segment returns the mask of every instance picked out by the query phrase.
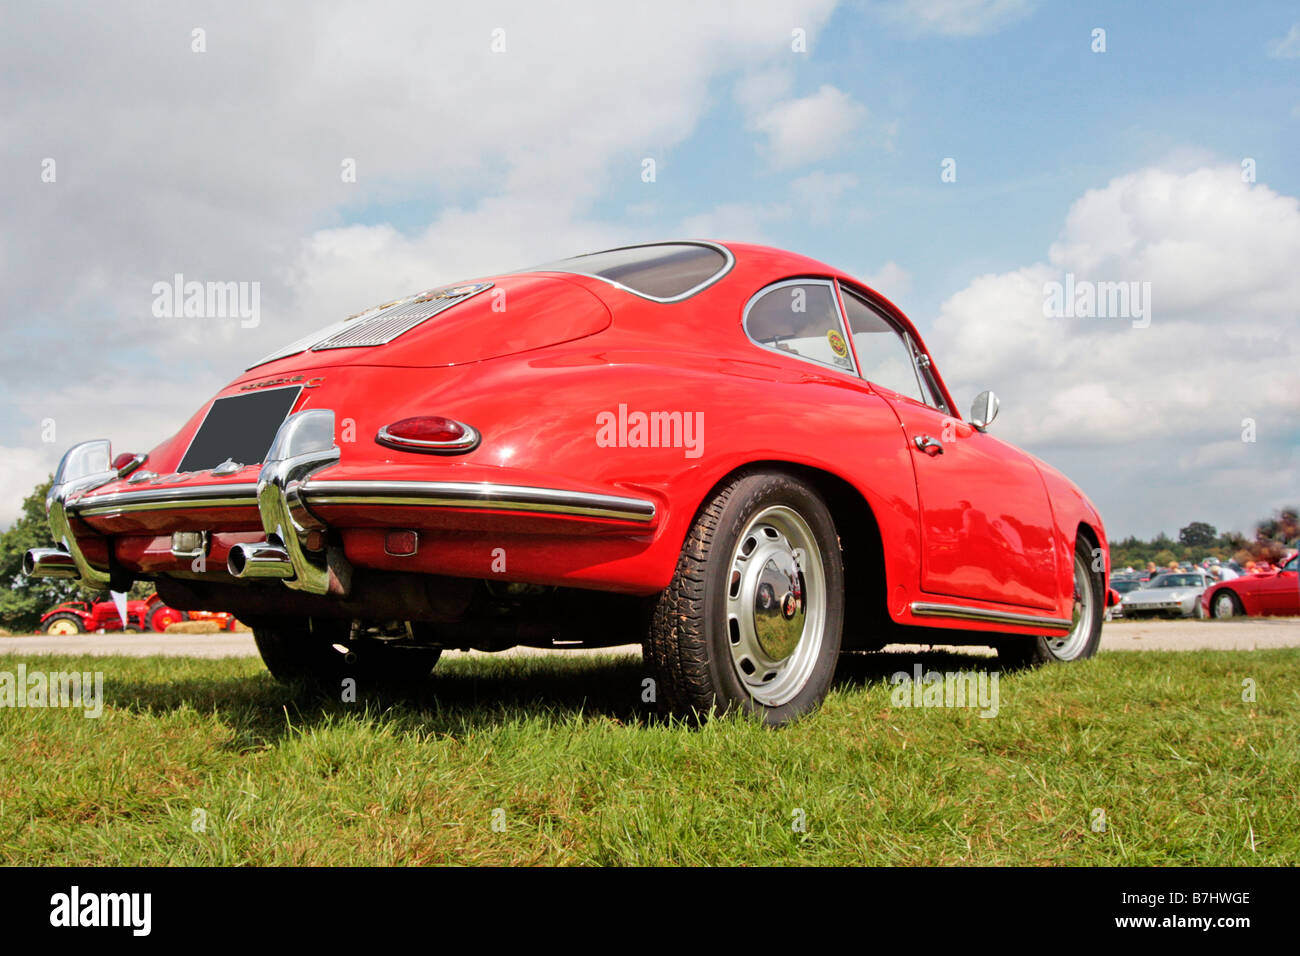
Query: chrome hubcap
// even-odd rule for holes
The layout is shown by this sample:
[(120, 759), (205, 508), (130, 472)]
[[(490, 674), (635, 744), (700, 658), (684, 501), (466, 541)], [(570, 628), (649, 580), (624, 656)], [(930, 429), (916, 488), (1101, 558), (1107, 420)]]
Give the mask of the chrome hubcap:
[(1215, 606), (1215, 612), (1217, 617), (1231, 617), (1235, 612), (1235, 608), (1233, 600), (1229, 594), (1223, 593), (1216, 597)]
[(1072, 629), (1067, 635), (1047, 638), (1048, 648), (1055, 657), (1062, 660), (1072, 660), (1080, 655), (1086, 646), (1093, 629), (1097, 612), (1097, 607), (1088, 575), (1088, 568), (1082, 558), (1076, 554), (1074, 560), (1074, 592), (1072, 612)]
[(736, 673), (752, 698), (767, 706), (778, 706), (794, 698), (806, 684), (820, 653), (826, 616), (825, 572), (820, 550), (810, 526), (796, 511), (784, 506), (772, 506), (755, 515), (741, 535), (732, 556), (726, 604), (729, 649)]

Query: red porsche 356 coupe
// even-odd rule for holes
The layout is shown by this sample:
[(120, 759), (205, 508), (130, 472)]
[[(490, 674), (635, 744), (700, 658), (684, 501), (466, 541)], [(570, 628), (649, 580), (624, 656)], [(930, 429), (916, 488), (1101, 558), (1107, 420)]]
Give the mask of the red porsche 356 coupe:
[(1090, 657), (1100, 641), (1109, 559), (1102, 521), (1081, 490), (1052, 468), (987, 433), (999, 404), (985, 391), (964, 421), (915, 327), (891, 302), (850, 276), (806, 257), (753, 245), (679, 240), (618, 248), (408, 296), (344, 320), (255, 362), (153, 451), (113, 456), (105, 439), (68, 450), (47, 503), (57, 548), (28, 553), (27, 573), (75, 577), (120, 590), (145, 577), (174, 608), (223, 607), (249, 624), (271, 674), (286, 681), (380, 680), (427, 673), (444, 648), (612, 646), (639, 640), (657, 677), (658, 699), (676, 713), (743, 708), (778, 724), (814, 709), (828, 690), (839, 651), (900, 642), (993, 644), (1015, 664)]

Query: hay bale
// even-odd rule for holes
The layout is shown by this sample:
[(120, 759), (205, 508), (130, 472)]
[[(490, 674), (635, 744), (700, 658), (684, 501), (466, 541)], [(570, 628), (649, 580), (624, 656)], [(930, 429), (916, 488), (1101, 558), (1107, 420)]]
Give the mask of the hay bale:
[(221, 627), (217, 621), (181, 621), (166, 627), (166, 634), (211, 634), (221, 632)]

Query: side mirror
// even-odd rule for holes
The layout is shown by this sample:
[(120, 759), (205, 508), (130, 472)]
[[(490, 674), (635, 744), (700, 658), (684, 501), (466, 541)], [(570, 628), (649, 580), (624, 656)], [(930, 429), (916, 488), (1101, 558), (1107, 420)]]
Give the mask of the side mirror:
[(994, 392), (987, 390), (980, 393), (973, 402), (970, 415), (970, 424), (982, 431), (996, 418), (1000, 405), (998, 398)]

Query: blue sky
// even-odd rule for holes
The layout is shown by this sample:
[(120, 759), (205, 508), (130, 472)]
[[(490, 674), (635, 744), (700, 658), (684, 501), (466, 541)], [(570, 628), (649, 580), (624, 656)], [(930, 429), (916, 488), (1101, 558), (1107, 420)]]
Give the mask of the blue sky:
[[(794, 95), (810, 95), (828, 83), (870, 106), (872, 124), (897, 124), (893, 136), (871, 128), (846, 132), (842, 152), (812, 167), (777, 169), (754, 147), (755, 133), (731, 95), (731, 75), (712, 83), (708, 113), (682, 144), (661, 152), (653, 142), (628, 143), (621, 170), (612, 171), (591, 213), (656, 239), (699, 210), (727, 203), (785, 202), (791, 182), (812, 168), (858, 179), (843, 195), (844, 208), (870, 212), (866, 222), (810, 223), (797, 216), (767, 226), (769, 240), (857, 272), (891, 261), (906, 262), (914, 280), (904, 301), (922, 324), (946, 295), (980, 272), (1008, 269), (1042, 254), (1074, 199), (1124, 172), (1189, 152), (1228, 162), (1255, 157), (1260, 179), (1288, 195), (1300, 195), (1300, 118), (1300, 61), (1267, 56), (1268, 43), (1284, 36), (1300, 15), (1294, 3), (1258, 3), (1243, 7), (1181, 2), (1051, 4), (987, 36), (944, 36), (883, 22), (863, 4), (838, 6), (804, 55), (790, 53)], [(334, 224), (389, 222), (407, 231), (423, 228), (442, 205), (474, 200), (474, 190), (441, 192), (432, 182), (423, 196), (337, 208)], [(660, 172), (653, 184), (641, 182), (641, 157), (655, 156)], [(957, 183), (940, 182), (940, 162), (950, 156), (958, 161)], [(1092, 29), (1106, 29), (1106, 53), (1092, 53)]]
[[(0, 295), (12, 353), (0, 359), (0, 522), (73, 440), (111, 435), (118, 447), (152, 447), (249, 361), (314, 328), (404, 292), (626, 241), (688, 235), (763, 242), (812, 255), (872, 281), (917, 321), (960, 404), (990, 386), (1005, 398), (997, 433), (1063, 468), (1097, 501), (1113, 533), (1151, 535), (1198, 519), (1237, 529), (1300, 496), (1296, 388), (1300, 241), (1300, 11), (1294, 3), (1054, 3), (1031, 0), (799, 0), (631, 5), (503, 3), (448, 8), (395, 1), (330, 5), (207, 3), (23, 9), (6, 17), (0, 127), (8, 148), (0, 158)], [(264, 317), (257, 328), (149, 317), (150, 286), (179, 272), (196, 279), (261, 282)], [(1042, 288), (1070, 272), (1083, 279), (1151, 281), (1153, 325), (1043, 319)], [(51, 354), (77, 372), (51, 392)], [(59, 159), (58, 183), (39, 180), (43, 158)], [(339, 181), (344, 159), (357, 159), (357, 182)], [(41, 442), (41, 422), (58, 421), (58, 442)], [(956, 160), (956, 182), (940, 181), (943, 159)], [(793, 29), (806, 30), (807, 52), (790, 49)], [(1092, 52), (1094, 28), (1105, 29), (1106, 52)], [(1241, 181), (1242, 159), (1253, 159), (1256, 181)], [(1244, 421), (1258, 424), (1258, 440), (1241, 441)], [(654, 182), (642, 181), (644, 159), (656, 161)], [(496, 29), (509, 40), (503, 51), (489, 49)]]

